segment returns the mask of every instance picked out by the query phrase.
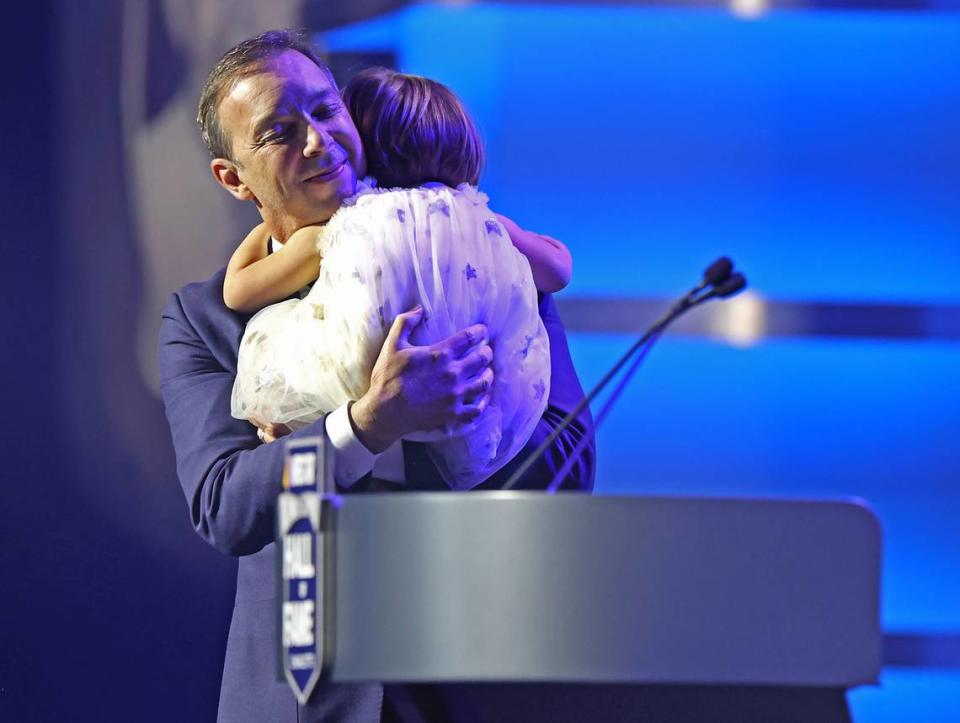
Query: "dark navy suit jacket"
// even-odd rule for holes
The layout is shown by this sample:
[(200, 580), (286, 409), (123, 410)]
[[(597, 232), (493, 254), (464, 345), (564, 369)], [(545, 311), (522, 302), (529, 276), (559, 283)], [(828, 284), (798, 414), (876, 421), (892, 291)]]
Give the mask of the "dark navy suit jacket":
[[(380, 685), (320, 685), (307, 706), (299, 708), (287, 685), (277, 681), (275, 643), (274, 513), (283, 463), (284, 445), (259, 443), (253, 426), (230, 415), (230, 402), (240, 342), (248, 316), (229, 311), (222, 302), (223, 269), (207, 281), (186, 286), (172, 297), (163, 314), (159, 339), (161, 390), (176, 452), (178, 474), (196, 531), (219, 551), (240, 557), (235, 605), (229, 635), (221, 689), (219, 720), (237, 722), (332, 720), (377, 721), (380, 716), (382, 692)], [(564, 331), (552, 297), (544, 296), (539, 309), (551, 342), (551, 387), (547, 409), (523, 453), (478, 488), (495, 489), (502, 485), (527, 453), (540, 443), (584, 395), (569, 354)], [(585, 411), (526, 475), (517, 488), (545, 488), (581, 439), (590, 437), (583, 456), (574, 464), (562, 487), (587, 491), (593, 488), (595, 448), (589, 411)], [(417, 444), (403, 444), (408, 490), (448, 489)], [(323, 434), (322, 420), (296, 432), (294, 437)], [(355, 488), (362, 492), (363, 480)]]

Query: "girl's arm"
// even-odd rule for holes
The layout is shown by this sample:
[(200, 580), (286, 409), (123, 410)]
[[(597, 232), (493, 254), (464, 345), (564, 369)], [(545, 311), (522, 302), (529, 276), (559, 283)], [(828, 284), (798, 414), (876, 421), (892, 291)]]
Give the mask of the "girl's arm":
[(317, 237), (323, 230), (323, 226), (307, 226), (294, 233), (281, 248), (271, 254), (267, 252), (271, 236), (263, 223), (251, 231), (231, 257), (227, 269), (223, 293), (225, 305), (234, 311), (250, 313), (291, 296), (318, 277), (321, 256), (317, 249)]
[(564, 244), (556, 239), (522, 229), (510, 219), (500, 214), (494, 214), (506, 229), (514, 245), (529, 261), (537, 290), (543, 293), (552, 293), (561, 290), (568, 285), (572, 274), (572, 256)]

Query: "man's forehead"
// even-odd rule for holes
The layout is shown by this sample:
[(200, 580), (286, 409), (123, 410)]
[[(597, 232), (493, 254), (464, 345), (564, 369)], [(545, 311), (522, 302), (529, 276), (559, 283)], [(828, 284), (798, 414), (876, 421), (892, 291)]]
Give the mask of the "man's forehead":
[(263, 60), (248, 74), (238, 80), (224, 97), (224, 106), (230, 105), (240, 115), (253, 124), (265, 118), (293, 111), (302, 106), (329, 99), (338, 95), (324, 71), (300, 53), (292, 53), (295, 57), (277, 56)]

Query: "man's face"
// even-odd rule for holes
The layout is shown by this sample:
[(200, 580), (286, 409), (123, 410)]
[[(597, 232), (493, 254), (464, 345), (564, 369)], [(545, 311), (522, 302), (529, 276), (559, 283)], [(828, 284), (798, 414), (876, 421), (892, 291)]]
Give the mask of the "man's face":
[[(265, 60), (257, 72), (239, 81), (223, 99), (219, 108), (220, 122), (233, 151), (233, 163), (213, 161), (214, 174), (236, 197), (255, 202), (272, 233), (283, 242), (296, 228), (327, 221), (346, 198), (354, 193), (358, 176), (365, 174), (365, 160), (357, 131), (346, 109), (326, 73), (298, 51), (286, 50)], [(218, 174), (217, 163), (235, 172), (235, 177)]]

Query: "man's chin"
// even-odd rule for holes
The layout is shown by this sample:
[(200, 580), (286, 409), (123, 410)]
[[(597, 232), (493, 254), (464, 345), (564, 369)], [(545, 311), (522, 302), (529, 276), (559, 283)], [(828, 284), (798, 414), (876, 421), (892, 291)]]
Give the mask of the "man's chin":
[(305, 206), (325, 217), (321, 220), (326, 221), (339, 208), (343, 201), (356, 193), (356, 174), (351, 170), (345, 173), (334, 182), (306, 184), (306, 192), (304, 200)]
[(339, 198), (342, 203), (342, 200), (351, 196), (356, 192), (357, 177), (354, 171), (346, 165), (336, 179), (323, 183), (308, 184), (311, 190), (311, 194), (314, 198), (328, 200)]
[(291, 214), (294, 218), (300, 219), (297, 226), (325, 224), (343, 203), (348, 198), (356, 192), (356, 177), (351, 173), (349, 178), (334, 184), (317, 184), (307, 188), (297, 203), (298, 210)]

